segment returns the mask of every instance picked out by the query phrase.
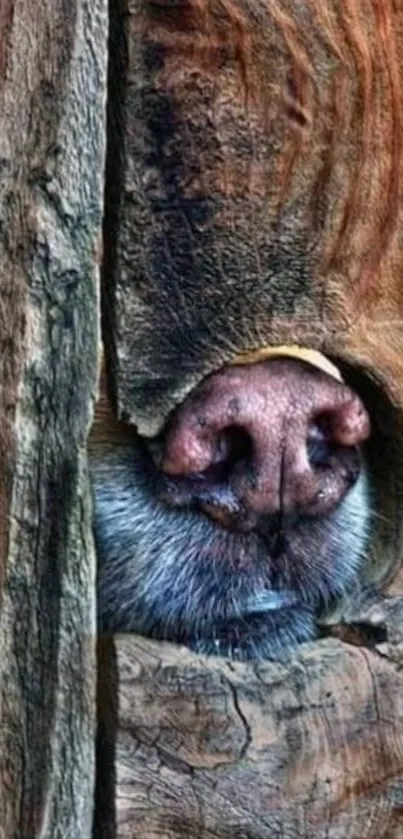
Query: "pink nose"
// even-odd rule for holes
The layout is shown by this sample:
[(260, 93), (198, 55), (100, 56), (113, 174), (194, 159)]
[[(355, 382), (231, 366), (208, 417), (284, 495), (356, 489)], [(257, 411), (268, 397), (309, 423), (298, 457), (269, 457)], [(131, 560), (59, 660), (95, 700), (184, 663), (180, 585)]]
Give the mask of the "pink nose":
[(247, 366), (228, 367), (206, 379), (177, 410), (167, 427), (165, 435), (162, 468), (166, 475), (187, 480), (190, 494), (203, 501), (208, 486), (208, 513), (222, 519), (222, 508), (231, 507), (253, 516), (283, 512), (319, 515), (332, 509), (343, 497), (358, 477), (360, 466), (358, 447), (369, 435), (370, 425), (368, 414), (358, 396), (348, 387), (315, 368), (296, 360), (278, 359)]

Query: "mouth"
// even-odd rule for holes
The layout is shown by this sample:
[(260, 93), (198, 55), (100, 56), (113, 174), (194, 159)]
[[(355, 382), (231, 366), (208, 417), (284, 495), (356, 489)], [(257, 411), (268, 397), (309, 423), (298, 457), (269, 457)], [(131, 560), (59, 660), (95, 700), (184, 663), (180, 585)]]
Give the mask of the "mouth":
[(195, 652), (204, 654), (225, 656), (239, 660), (247, 660), (260, 657), (257, 651), (261, 651), (268, 647), (273, 647), (273, 631), (275, 626), (277, 634), (282, 625), (286, 633), (292, 613), (298, 603), (297, 593), (290, 590), (276, 591), (267, 590), (245, 598), (238, 597), (232, 607), (227, 603), (221, 608), (221, 613), (214, 616), (200, 614), (197, 623), (190, 632), (184, 628), (182, 637), (175, 636), (175, 642), (184, 643)]
[[(251, 659), (268, 658), (273, 654), (277, 657), (283, 647), (283, 642), (277, 643), (283, 635), (288, 636), (294, 608), (298, 601), (297, 597), (292, 591), (270, 592), (263, 593), (232, 610), (227, 610), (225, 616), (211, 624), (200, 622), (199, 631), (186, 637), (185, 643), (193, 652), (229, 657), (236, 660), (246, 661)], [(308, 608), (305, 613), (299, 612), (302, 619), (300, 630), (301, 640), (309, 640), (312, 621), (312, 613)]]
[[(247, 518), (236, 504), (237, 498), (225, 473), (221, 474), (219, 498), (212, 488), (211, 473), (179, 479), (160, 475), (145, 447), (139, 445), (137, 449), (128, 448), (123, 468), (118, 473), (122, 502), (118, 506), (108, 497), (107, 476), (103, 471), (98, 480), (98, 542), (100, 569), (98, 588), (103, 631), (132, 631), (149, 637), (186, 645), (197, 652), (245, 660), (277, 657), (284, 650), (318, 637), (317, 616), (337, 597), (355, 584), (361, 561), (368, 542), (370, 509), (367, 503), (366, 472), (351, 492), (348, 503), (339, 506), (331, 516), (304, 516), (283, 512)], [(222, 504), (227, 516), (208, 515), (202, 506)], [(118, 593), (120, 598), (118, 611), (114, 605)], [(100, 515), (109, 506), (108, 515)]]
[(286, 591), (266, 591), (245, 599), (244, 603), (241, 602), (231, 609), (227, 609), (226, 618), (227, 621), (240, 620), (244, 620), (280, 610), (290, 608), (298, 602), (298, 597), (296, 592), (284, 590)]

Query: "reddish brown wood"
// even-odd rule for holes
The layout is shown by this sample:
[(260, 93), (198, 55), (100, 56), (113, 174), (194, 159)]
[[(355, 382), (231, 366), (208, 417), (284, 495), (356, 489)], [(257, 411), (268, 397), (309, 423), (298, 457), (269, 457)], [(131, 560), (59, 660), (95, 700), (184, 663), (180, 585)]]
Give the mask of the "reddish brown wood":
[[(297, 343), (318, 348), (368, 375), (368, 397), (375, 427), (372, 457), (379, 506), (374, 551), (376, 570), (397, 566), (402, 555), (403, 413), (403, 213), (401, 200), (403, 137), (403, 19), (400, 3), (326, 0), (176, 0), (119, 0), (111, 5), (110, 95), (104, 286), (104, 332), (110, 390), (116, 414), (150, 436), (162, 427), (171, 409), (208, 373), (246, 351), (267, 344)], [(112, 807), (114, 789), (110, 761), (116, 743), (116, 836), (137, 839), (397, 839), (403, 838), (403, 589), (399, 581), (376, 630), (368, 629), (368, 615), (362, 615), (361, 626), (337, 626), (335, 637), (297, 651), (288, 664), (241, 665), (194, 656), (187, 651), (134, 638), (117, 640), (117, 685), (108, 655), (102, 660), (100, 709), (106, 744), (105, 806), (108, 839), (114, 835)], [(108, 427), (96, 431), (101, 447), (118, 443), (123, 427), (103, 413)], [(279, 252), (290, 255), (290, 271), (273, 270)], [(300, 240), (308, 250), (307, 262), (299, 261)], [(117, 720), (111, 704), (117, 695), (120, 707)], [(353, 603), (350, 619), (357, 620), (358, 610)]]

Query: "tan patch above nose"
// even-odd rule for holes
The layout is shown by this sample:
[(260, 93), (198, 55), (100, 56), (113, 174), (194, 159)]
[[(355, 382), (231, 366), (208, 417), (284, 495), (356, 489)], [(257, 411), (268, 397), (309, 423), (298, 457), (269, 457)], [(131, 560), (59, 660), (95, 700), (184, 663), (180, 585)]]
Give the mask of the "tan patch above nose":
[(340, 382), (344, 381), (338, 369), (328, 358), (318, 351), (296, 345), (278, 345), (280, 346), (265, 347), (241, 354), (234, 359), (230, 364), (251, 364), (270, 359), (282, 357), (294, 358), (305, 362), (321, 370)]

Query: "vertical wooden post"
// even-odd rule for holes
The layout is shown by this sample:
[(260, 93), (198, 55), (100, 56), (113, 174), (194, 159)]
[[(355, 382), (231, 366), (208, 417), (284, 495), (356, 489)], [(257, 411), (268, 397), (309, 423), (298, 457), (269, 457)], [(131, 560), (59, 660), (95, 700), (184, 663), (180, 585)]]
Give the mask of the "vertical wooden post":
[[(205, 375), (241, 351), (260, 344), (260, 333), (272, 344), (295, 342), (315, 346), (324, 328), (321, 294), (315, 301), (314, 266), (299, 259), (295, 230), (300, 223), (300, 241), (318, 241), (319, 221), (333, 246), (333, 217), (324, 225), (322, 209), (334, 207), (350, 181), (358, 183), (345, 162), (355, 158), (355, 129), (343, 140), (333, 185), (329, 187), (336, 146), (330, 143), (325, 78), (332, 96), (343, 75), (331, 76), (337, 53), (355, 107), (356, 68), (345, 63), (358, 32), (345, 43), (344, 3), (317, 3), (216, 3), (119, 0), (113, 4), (113, 31), (111, 42), (110, 151), (106, 209), (105, 334), (110, 390), (117, 416), (131, 421), (145, 437), (158, 433), (173, 406)], [(403, 603), (401, 582), (377, 623), (354, 603), (351, 624), (333, 629), (339, 636), (297, 649), (286, 663), (242, 663), (198, 656), (180, 648), (133, 637), (117, 639), (115, 661), (107, 643), (103, 649), (104, 741), (107, 769), (101, 794), (109, 815), (115, 782), (116, 832), (112, 816), (104, 837), (123, 839), (375, 839), (400, 839), (403, 835)], [(327, 346), (343, 328), (346, 298), (353, 299), (349, 286), (332, 277), (341, 309), (332, 314)], [(351, 358), (370, 358), (370, 330), (361, 338), (359, 324), (349, 350)], [(294, 214), (283, 212), (291, 171), (298, 160)], [(317, 107), (313, 134), (309, 107), (310, 80), (317, 77), (314, 94), (325, 96), (325, 105)], [(385, 285), (386, 309), (401, 298), (389, 279)], [(377, 29), (369, 27), (368, 55), (378, 55)], [(288, 255), (296, 270), (282, 273), (275, 265)], [(118, 710), (108, 693), (117, 671)], [(382, 369), (383, 333), (374, 363)], [(324, 301), (332, 283), (320, 275)], [(382, 473), (392, 474), (382, 449)], [(334, 35), (335, 20), (341, 28), (341, 48)], [(383, 367), (392, 376), (386, 348)], [(106, 441), (112, 431), (105, 411)], [(320, 188), (325, 188), (324, 202), (317, 200)], [(391, 459), (400, 446), (388, 448)]]
[(87, 839), (91, 834), (94, 774), (95, 660), (94, 558), (86, 468), (86, 442), (96, 384), (99, 340), (98, 293), (104, 162), (107, 40), (107, 0), (5, 0), (0, 7), (0, 574), (1, 603), (0, 640), (0, 839)]

